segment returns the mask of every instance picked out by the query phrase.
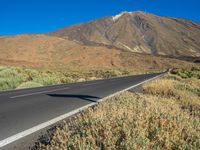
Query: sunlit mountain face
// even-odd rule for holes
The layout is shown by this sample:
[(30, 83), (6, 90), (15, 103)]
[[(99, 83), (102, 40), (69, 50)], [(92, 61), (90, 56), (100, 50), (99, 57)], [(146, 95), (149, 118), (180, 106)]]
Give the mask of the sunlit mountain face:
[(62, 28), (53, 32), (49, 33), (51, 35), (68, 39), (76, 41), (82, 43), (86, 45), (97, 45), (99, 44), (111, 46), (122, 49), (134, 52), (142, 53), (146, 53), (156, 55), (179, 56), (200, 56), (200, 24), (192, 21), (181, 19), (166, 17), (162, 17), (151, 14), (144, 13), (144, 12), (137, 11), (135, 12), (123, 12), (115, 16), (106, 17), (85, 23), (75, 25), (67, 27)]

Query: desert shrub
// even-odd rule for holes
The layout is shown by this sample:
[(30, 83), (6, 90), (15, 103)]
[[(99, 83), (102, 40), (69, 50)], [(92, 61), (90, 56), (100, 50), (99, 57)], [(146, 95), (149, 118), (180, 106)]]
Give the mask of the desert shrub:
[(83, 78), (79, 78), (81, 79), (76, 80), (76, 82), (82, 82), (87, 81)]
[(102, 75), (103, 77), (104, 78), (109, 78), (113, 77), (120, 76), (122, 75), (120, 71), (114, 70), (109, 70), (105, 72), (104, 71)]
[(80, 150), (89, 149), (93, 150), (100, 149), (141, 149), (200, 149), (200, 135), (198, 132), (200, 123), (199, 119), (191, 117), (186, 113), (183, 113), (176, 101), (172, 99), (159, 98), (154, 96), (146, 96), (138, 95), (126, 92), (118, 96), (111, 98), (107, 101), (100, 104), (97, 107), (89, 109), (73, 118), (71, 121), (64, 122), (63, 127), (57, 127), (50, 141), (38, 144), (36, 149), (64, 149), (68, 150), (75, 149)]
[[(73, 78), (70, 77), (61, 72), (57, 72), (49, 70), (41, 70), (29, 69), (17, 67), (0, 67), (0, 89), (4, 90), (9, 89), (14, 89), (19, 87), (24, 84), (25, 84), (25, 86), (27, 81), (27, 84), (30, 83), (30, 86), (32, 86), (31, 83), (37, 83), (41, 85), (50, 85), (64, 83), (74, 82)], [(30, 87), (29, 86), (29, 85), (26, 86)]]
[(1, 71), (7, 68), (7, 67), (4, 66), (0, 66), (0, 71)]
[[(145, 94), (152, 95), (165, 98), (171, 98), (173, 99), (179, 103), (179, 107), (182, 108), (183, 111), (185, 111), (191, 115), (194, 116), (200, 117), (200, 87), (196, 85), (197, 83), (194, 84), (193, 81), (194, 78), (186, 79), (184, 79), (180, 81), (171, 79), (167, 79), (165, 78), (163, 79), (159, 79), (151, 82), (143, 86), (143, 90)], [(197, 78), (195, 81), (198, 80)]]
[(147, 84), (146, 83), (143, 87), (143, 90), (145, 94), (149, 94), (158, 96), (167, 97), (165, 98), (175, 97), (176, 95), (176, 91), (174, 89), (174, 84), (173, 82), (175, 81), (167, 79), (161, 79), (163, 80), (157, 79), (159, 80), (156, 80)]
[(5, 69), (1, 69), (0, 72), (0, 89), (8, 89), (12, 88), (11, 89), (15, 88), (23, 82), (25, 82), (27, 80), (27, 76), (23, 74), (16, 72), (18, 71), (12, 68), (3, 68)]
[(60, 80), (61, 83), (71, 83), (76, 81), (72, 78), (70, 77), (61, 77)]
[(185, 83), (188, 84), (193, 87), (198, 89), (199, 87), (200, 89), (200, 80), (196, 78), (192, 78), (184, 80)]
[(27, 82), (25, 82), (21, 84), (17, 87), (17, 89), (30, 88), (43, 86), (40, 84), (35, 82), (29, 81)]
[(200, 66), (195, 66), (191, 68), (191, 71), (200, 71)]
[(60, 72), (62, 71), (54, 71), (47, 69), (40, 70), (30, 69), (18, 67), (1, 67), (0, 65), (0, 89), (14, 89), (18, 87), (21, 84), (28, 81), (37, 83), (43, 85), (51, 85), (63, 83), (69, 83), (82, 80), (82, 79), (86, 80), (90, 80), (96, 78), (107, 78), (119, 76), (128, 75), (134, 72), (131, 72), (133, 71), (118, 69), (97, 70), (81, 71), (83, 70), (75, 71), (67, 71)]
[(64, 122), (62, 126), (56, 128), (49, 141), (44, 142), (40, 142), (36, 145), (37, 149), (76, 149), (80, 150), (85, 149), (159, 149), (193, 149), (195, 150), (200, 149), (200, 136), (199, 132), (200, 128), (200, 89), (200, 80), (192, 74), (192, 69), (189, 71), (177, 71), (179, 72), (148, 83), (143, 86), (144, 94), (135, 94), (128, 92), (123, 93), (97, 105), (96, 107), (89, 109)]
[(194, 77), (200, 79), (200, 68), (199, 70), (200, 67), (198, 66), (194, 66), (196, 67), (192, 67), (191, 69), (182, 69), (184, 68), (180, 69), (173, 69), (171, 72), (171, 73), (179, 76), (183, 78), (189, 78)]
[(126, 70), (121, 70), (121, 74), (124, 75), (128, 75), (135, 74), (137, 73), (130, 70), (124, 69)]
[(50, 73), (50, 75), (46, 73), (41, 73), (35, 78), (33, 78), (33, 81), (39, 83), (43, 85), (50, 85), (57, 84), (61, 83), (60, 78), (54, 75), (51, 75)]
[(192, 71), (191, 74), (191, 76), (196, 78), (200, 79), (200, 71)]
[(179, 76), (171, 74), (168, 75), (163, 78), (168, 79), (169, 79), (177, 81), (182, 81), (183, 79)]
[(80, 73), (82, 74), (81, 76), (79, 71), (79, 73), (78, 77), (83, 78), (84, 78), (88, 79), (92, 77), (101, 78), (108, 78), (127, 75), (133, 74), (133, 71), (128, 70), (124, 69), (125, 70), (119, 69), (107, 69), (103, 70), (92, 70), (84, 72)]
[(33, 78), (37, 78), (39, 74), (39, 71), (32, 69), (27, 69), (23, 70), (23, 73), (27, 75), (29, 79), (29, 80), (33, 80)]
[(186, 91), (192, 92), (198, 95), (199, 93), (200, 95), (200, 87), (195, 87), (190, 85), (186, 83), (178, 83), (175, 85), (175, 89), (177, 89), (183, 91), (183, 90)]

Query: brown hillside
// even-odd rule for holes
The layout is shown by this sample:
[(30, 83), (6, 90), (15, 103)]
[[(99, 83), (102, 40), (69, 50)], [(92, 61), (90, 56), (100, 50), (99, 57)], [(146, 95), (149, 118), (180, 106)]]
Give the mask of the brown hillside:
[(117, 68), (126, 68), (133, 69), (139, 71), (153, 69), (157, 69), (173, 67), (180, 67), (185, 65), (183, 64), (192, 65), (191, 63), (187, 63), (174, 59), (164, 58), (147, 55), (143, 55), (111, 48), (110, 49), (102, 46), (85, 46), (78, 43), (61, 38), (57, 37), (49, 36), (41, 34), (35, 35), (30, 35), (26, 35), (8, 36), (4, 36), (0, 37), (0, 53), (1, 51), (0, 60), (0, 65), (9, 65), (30, 67), (39, 68), (70, 69), (78, 70), (81, 69), (94, 69)]
[(200, 56), (200, 24), (188, 20), (171, 18), (169, 17), (161, 17), (149, 14), (143, 12), (137, 11), (135, 12), (123, 12), (115, 16), (106, 17), (85, 23), (80, 24), (68, 27), (65, 27), (48, 34), (55, 36), (73, 40), (78, 41), (87, 45), (93, 45), (102, 44), (112, 46), (134, 52), (153, 54), (159, 55), (178, 56)]

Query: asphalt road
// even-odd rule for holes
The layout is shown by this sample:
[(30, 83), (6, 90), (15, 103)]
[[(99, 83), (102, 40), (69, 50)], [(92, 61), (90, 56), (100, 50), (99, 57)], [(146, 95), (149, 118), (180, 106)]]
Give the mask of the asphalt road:
[(58, 117), (62, 115), (73, 111), (88, 105), (93, 104), (108, 96), (141, 83), (159, 76), (164, 73), (158, 73), (152, 74), (130, 76), (126, 77), (115, 78), (103, 80), (92, 81), (70, 84), (57, 85), (53, 86), (44, 87), (29, 89), (0, 92), (0, 148), (22, 137), (26, 136), (26, 134), (19, 134), (25, 131), (32, 132), (30, 129), (35, 127), (41, 124)]

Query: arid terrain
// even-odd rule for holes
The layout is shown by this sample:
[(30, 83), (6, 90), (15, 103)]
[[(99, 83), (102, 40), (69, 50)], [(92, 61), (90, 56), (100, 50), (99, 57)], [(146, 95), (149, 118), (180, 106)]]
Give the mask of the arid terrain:
[[(90, 96), (91, 90), (96, 95), (100, 91), (105, 94), (103, 90), (108, 91), (112, 94), (112, 92), (122, 91), (126, 88), (130, 89), (134, 86), (129, 87), (135, 79), (128, 80), (131, 75), (144, 74), (140, 76), (135, 76), (140, 83), (135, 82), (133, 86), (144, 84), (139, 88), (139, 92), (127, 91), (108, 99), (103, 102), (95, 101), (95, 106), (91, 107), (71, 117), (60, 123), (56, 124), (49, 130), (47, 135), (43, 135), (36, 141), (34, 140), (33, 150), (53, 150), (100, 149), (104, 150), (109, 149), (170, 149), (174, 150), (183, 149), (200, 149), (200, 77), (200, 23), (184, 19), (159, 16), (138, 11), (134, 12), (123, 12), (117, 15), (105, 17), (84, 23), (64, 27), (48, 33), (32, 34), (22, 34), (10, 36), (0, 36), (0, 90), (17, 89), (22, 89), (16, 91), (23, 93), (17, 95), (12, 91), (13, 96), (7, 91), (2, 91), (1, 99), (4, 99), (2, 107), (3, 111), (2, 119), (10, 118), (11, 122), (16, 120), (20, 128), (22, 126), (16, 118), (24, 118), (24, 124), (33, 120), (25, 121), (32, 117), (21, 117), (20, 115), (27, 111), (31, 114), (35, 114), (23, 104), (25, 104), (39, 114), (35, 119), (37, 120), (45, 111), (51, 115), (53, 111), (57, 113), (58, 109), (66, 110), (66, 108), (55, 105), (51, 102), (59, 103), (63, 106), (69, 107), (71, 113), (74, 102), (82, 102), (86, 100), (94, 103), (94, 100), (87, 99), (87, 97), (99, 98), (102, 96)], [(125, 80), (121, 81), (113, 79), (103, 81), (97, 79), (103, 79), (121, 76), (128, 76)], [(43, 92), (40, 88), (28, 89), (23, 88), (30, 88), (51, 85), (60, 84), (61, 85), (44, 87)], [(98, 80), (101, 84), (93, 82), (82, 82), (89, 80)], [(150, 72), (158, 75), (149, 79), (151, 74), (145, 74)], [(70, 86), (74, 87), (60, 87), (69, 85), (74, 82), (81, 82)], [(146, 84), (146, 82), (158, 77), (160, 78)], [(3, 108), (8, 101), (8, 111)], [(12, 117), (4, 117), (6, 111)], [(75, 87), (77, 84), (78, 90), (74, 93)], [(16, 123), (7, 123), (7, 124), (16, 126)], [(108, 82), (111, 86), (103, 85)], [(20, 116), (15, 118), (14, 113)], [(72, 106), (68, 100), (72, 100)], [(12, 110), (16, 106), (16, 112)], [(122, 85), (123, 89), (118, 88)], [(18, 107), (17, 102), (21, 104)], [(80, 111), (78, 107), (74, 108)], [(12, 107), (9, 103), (13, 103)], [(49, 102), (50, 105), (45, 105)]]
[(44, 137), (40, 139), (34, 148), (41, 150), (46, 150), (63, 149), (67, 150), (76, 149), (168, 149), (172, 150), (179, 149), (200, 149), (200, 143), (199, 125), (200, 121), (200, 103), (199, 99), (200, 95), (200, 83), (198, 78), (200, 77), (200, 68), (197, 67), (190, 70), (176, 70), (162, 78), (143, 85), (143, 93), (138, 93), (126, 92), (109, 99), (106, 101), (77, 115), (71, 119), (64, 121), (61, 126), (57, 126), (54, 130)]
[(168, 68), (193, 66), (192, 63), (181, 60), (175, 59), (177, 57), (199, 57), (200, 55), (199, 43), (200, 31), (200, 27), (199, 23), (195, 23), (190, 21), (165, 17), (161, 17), (141, 12), (124, 12), (118, 15), (99, 19), (90, 22), (63, 28), (47, 34), (25, 34), (13, 36), (0, 36), (0, 64), (10, 66), (19, 66), (35, 68), (43, 68), (77, 70), (105, 69), (112, 68), (122, 68), (131, 69), (136, 71), (162, 69)]
[(106, 17), (85, 23), (63, 28), (50, 33), (50, 35), (64, 38), (69, 39), (83, 43), (87, 45), (96, 45), (100, 44), (114, 47), (126, 50), (133, 52), (153, 54), (156, 55), (179, 56), (200, 56), (200, 47), (199, 49), (200, 41), (200, 24), (198, 23), (183, 19), (174, 18), (168, 17), (162, 17), (151, 14), (146, 13), (139, 11), (133, 12), (123, 12), (115, 16)]

